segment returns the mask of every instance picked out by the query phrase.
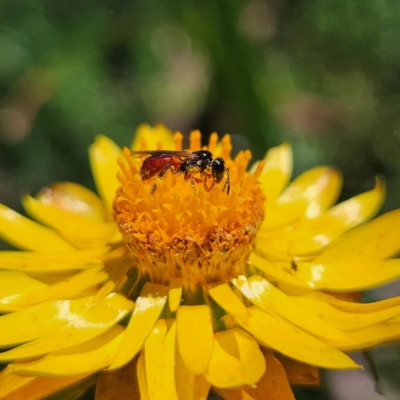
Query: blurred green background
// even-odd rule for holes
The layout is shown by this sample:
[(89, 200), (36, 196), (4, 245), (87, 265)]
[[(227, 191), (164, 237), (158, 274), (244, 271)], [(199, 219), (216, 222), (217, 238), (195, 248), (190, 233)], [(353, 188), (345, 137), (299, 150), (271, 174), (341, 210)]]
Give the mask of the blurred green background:
[[(201, 129), (205, 137), (213, 131), (232, 134), (236, 148), (250, 147), (255, 158), (262, 157), (267, 148), (285, 141), (292, 142), (295, 154), (295, 176), (307, 168), (321, 164), (337, 165), (342, 171), (345, 179), (342, 199), (372, 188), (375, 174), (384, 174), (389, 185), (384, 211), (400, 206), (400, 2), (395, 0), (271, 0), (267, 1), (219, 0), (212, 1), (44, 0), (1, 0), (0, 8), (0, 202), (20, 211), (19, 197), (28, 191), (34, 193), (52, 181), (73, 180), (94, 188), (87, 156), (87, 148), (97, 134), (104, 133), (121, 145), (129, 144), (135, 128), (142, 122), (164, 122), (173, 130), (180, 130), (186, 134), (192, 129)], [(326, 394), (306, 391), (305, 398), (325, 398)]]

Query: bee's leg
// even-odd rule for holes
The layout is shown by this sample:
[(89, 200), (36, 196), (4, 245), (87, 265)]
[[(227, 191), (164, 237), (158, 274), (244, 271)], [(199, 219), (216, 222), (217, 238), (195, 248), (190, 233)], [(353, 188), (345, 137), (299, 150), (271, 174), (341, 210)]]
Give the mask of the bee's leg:
[(153, 186), (151, 190), (151, 195), (153, 195), (157, 188), (156, 181), (154, 181)]
[(207, 188), (208, 176), (209, 175), (205, 174), (203, 176), (203, 186), (206, 191), (211, 191), (211, 190), (214, 186), (216, 182), (215, 182), (214, 178), (212, 184), (208, 187)]
[(154, 182), (151, 192), (153, 195), (157, 188), (156, 183), (158, 179), (163, 179), (169, 169), (170, 170), (174, 173), (175, 173), (175, 168), (173, 164), (171, 163), (166, 164), (163, 168), (159, 173), (156, 180)]
[(195, 186), (196, 182), (196, 180), (193, 176), (193, 175), (189, 173), (185, 173), (184, 178), (185, 180), (189, 180), (193, 191), (196, 197), (198, 196), (197, 190)]
[(171, 170), (174, 174), (175, 172), (175, 168), (173, 164), (172, 163), (168, 163), (159, 173), (157, 178), (160, 179), (162, 179), (168, 171), (169, 170)]
[(204, 173), (203, 176), (203, 186), (206, 192), (207, 190), (208, 192), (207, 183), (207, 174)]
[(227, 193), (229, 196), (230, 190), (230, 173), (229, 168), (225, 168), (225, 171), (227, 175), (227, 178), (223, 187), (222, 191), (224, 191), (226, 187), (227, 189)]

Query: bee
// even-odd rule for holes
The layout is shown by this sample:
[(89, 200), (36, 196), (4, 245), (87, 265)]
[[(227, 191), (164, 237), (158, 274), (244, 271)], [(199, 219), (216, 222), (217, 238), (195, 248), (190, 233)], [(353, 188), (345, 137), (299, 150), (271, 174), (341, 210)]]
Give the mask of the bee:
[[(228, 196), (230, 192), (230, 174), (223, 158), (214, 158), (211, 152), (206, 150), (194, 151), (196, 152), (183, 151), (153, 150), (151, 151), (132, 151), (131, 156), (148, 156), (143, 162), (140, 173), (142, 180), (147, 180), (155, 177), (161, 180), (169, 170), (174, 174), (184, 174), (184, 179), (190, 181), (193, 191), (197, 195), (195, 184), (202, 182), (205, 190), (209, 191), (213, 188), (215, 184), (220, 182), (226, 177), (222, 192), (226, 187)], [(153, 184), (152, 193), (156, 191), (156, 183)], [(211, 185), (208, 185), (209, 178), (213, 179)]]

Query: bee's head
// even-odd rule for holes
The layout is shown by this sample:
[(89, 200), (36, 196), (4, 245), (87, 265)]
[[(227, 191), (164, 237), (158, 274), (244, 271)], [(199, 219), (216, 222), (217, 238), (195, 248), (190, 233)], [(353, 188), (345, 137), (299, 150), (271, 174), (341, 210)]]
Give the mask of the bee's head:
[(212, 176), (214, 180), (218, 183), (219, 182), (224, 178), (225, 171), (226, 169), (225, 165), (225, 161), (221, 158), (217, 158), (212, 161), (211, 169), (212, 167)]

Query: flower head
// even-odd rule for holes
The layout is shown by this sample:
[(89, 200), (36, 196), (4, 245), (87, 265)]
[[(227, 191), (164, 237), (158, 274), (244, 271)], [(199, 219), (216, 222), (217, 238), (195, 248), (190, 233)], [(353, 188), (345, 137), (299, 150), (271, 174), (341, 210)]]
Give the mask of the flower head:
[[(400, 333), (400, 297), (368, 304), (353, 302), (354, 293), (398, 278), (400, 261), (392, 258), (400, 249), (395, 233), (400, 219), (400, 210), (395, 210), (366, 223), (379, 209), (384, 197), (384, 183), (380, 178), (372, 190), (334, 206), (342, 185), (339, 171), (329, 167), (318, 167), (304, 173), (288, 185), (291, 173), (291, 149), (287, 143), (272, 149), (248, 171), (250, 151), (241, 152), (232, 160), (230, 138), (226, 134), (219, 143), (216, 133), (212, 135), (206, 148), (216, 157), (223, 157), (230, 172), (231, 192), (222, 191), (225, 182), (201, 184), (202, 175), (185, 176), (168, 171), (163, 178), (143, 180), (140, 171), (143, 159), (132, 156), (131, 151), (163, 149), (182, 151), (182, 134), (173, 135), (161, 125), (154, 128), (144, 125), (139, 128), (130, 150), (122, 151), (106, 137), (99, 137), (90, 150), (92, 167), (101, 199), (83, 187), (70, 183), (60, 183), (45, 188), (36, 197), (24, 196), (23, 203), (26, 210), (37, 222), (24, 217), (4, 206), (0, 207), (0, 234), (23, 251), (0, 252), (0, 309), (5, 315), (0, 318), (0, 362), (9, 364), (0, 375), (0, 397), (5, 399), (40, 398), (72, 386), (78, 395), (96, 383), (96, 399), (121, 398), (166, 399), (204, 399), (212, 389), (225, 398), (257, 398), (273, 390), (280, 399), (293, 398), (289, 383), (314, 384), (318, 381), (317, 368), (351, 369), (359, 367), (343, 351), (363, 349), (398, 338)], [(201, 150), (200, 132), (190, 134), (190, 152)]]
[[(252, 249), (252, 245), (264, 216), (264, 197), (257, 183), (257, 177), (245, 171), (251, 156), (249, 151), (239, 153), (235, 160), (229, 159), (230, 141), (225, 139), (221, 149), (229, 164), (232, 193), (228, 195), (218, 187), (210, 191), (201, 185), (193, 192), (191, 185), (184, 182), (181, 175), (168, 174), (164, 180), (142, 181), (139, 171), (140, 164), (132, 159), (128, 150), (126, 154), (127, 164), (121, 163), (121, 172), (118, 177), (121, 184), (114, 203), (114, 216), (137, 267), (142, 274), (148, 274), (152, 282), (168, 285), (171, 280), (179, 279), (186, 291), (194, 292), (197, 286), (227, 282), (243, 273)], [(200, 150), (200, 133), (196, 131), (192, 133), (192, 151)], [(181, 137), (178, 133), (175, 138), (176, 151), (181, 150)], [(217, 138), (215, 134), (211, 139), (209, 147), (213, 152)], [(153, 194), (153, 185), (159, 186)]]

